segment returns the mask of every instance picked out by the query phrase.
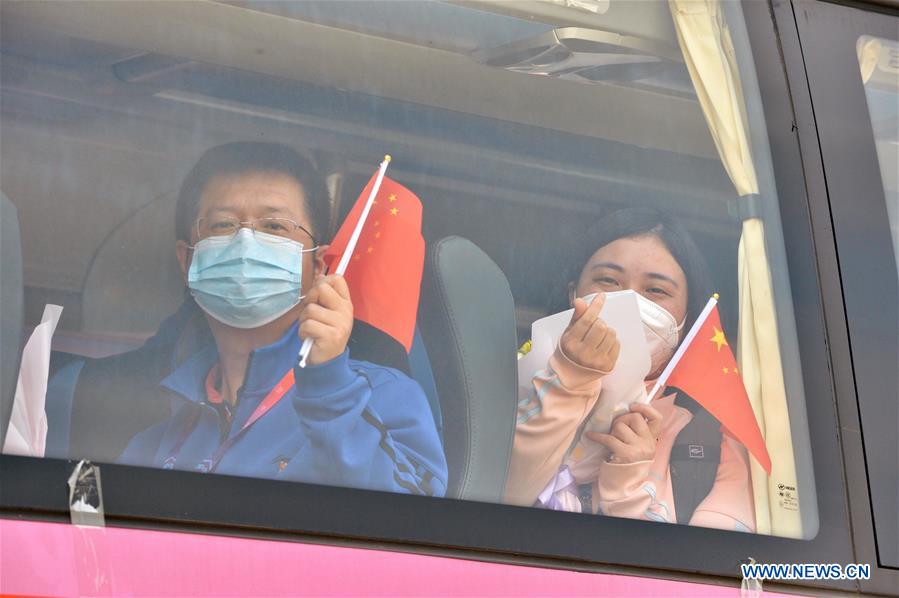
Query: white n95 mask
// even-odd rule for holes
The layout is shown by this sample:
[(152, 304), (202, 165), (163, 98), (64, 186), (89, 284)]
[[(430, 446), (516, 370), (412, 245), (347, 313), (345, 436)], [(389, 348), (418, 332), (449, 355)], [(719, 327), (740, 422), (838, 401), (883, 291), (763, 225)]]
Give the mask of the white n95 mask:
[(673, 315), (663, 307), (637, 293), (637, 299), (647, 344), (651, 358), (650, 375), (657, 374), (667, 363), (673, 355), (678, 345), (679, 335), (685, 324), (686, 318), (678, 325)]

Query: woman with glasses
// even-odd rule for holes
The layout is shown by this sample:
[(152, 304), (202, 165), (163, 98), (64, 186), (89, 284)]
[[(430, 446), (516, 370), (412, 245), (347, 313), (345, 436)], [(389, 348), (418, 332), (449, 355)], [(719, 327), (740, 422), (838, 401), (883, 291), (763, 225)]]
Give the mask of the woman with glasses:
[[(172, 418), (135, 436), (120, 460), (130, 464), (442, 496), (446, 487), (446, 462), (427, 400), (419, 385), (397, 370), (351, 359), (347, 347), (353, 323), (353, 302), (343, 277), (324, 274), (324, 246), (316, 240), (328, 230), (330, 207), (327, 189), (313, 166), (290, 148), (272, 143), (238, 142), (210, 148), (184, 180), (178, 199), (176, 217), (176, 254), (192, 299), (203, 312), (213, 339), (162, 380), (160, 386), (172, 399)], [(297, 356), (304, 338), (315, 341), (306, 368), (297, 368)]]

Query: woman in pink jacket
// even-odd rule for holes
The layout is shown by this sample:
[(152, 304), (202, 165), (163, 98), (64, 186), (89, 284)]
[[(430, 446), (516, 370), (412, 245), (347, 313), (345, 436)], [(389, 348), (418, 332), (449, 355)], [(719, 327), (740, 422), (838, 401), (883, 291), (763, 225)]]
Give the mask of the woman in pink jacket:
[[(711, 294), (710, 280), (704, 259), (686, 230), (674, 218), (651, 209), (637, 208), (616, 211), (597, 223), (588, 234), (589, 247), (571, 275), (568, 290), (574, 314), (546, 368), (534, 374), (530, 387), (521, 389), (517, 424), (505, 500), (515, 504), (743, 531), (755, 530), (753, 500), (746, 450), (725, 433), (713, 451), (719, 459), (706, 495), (692, 496), (689, 504), (676, 505), (671, 463), (679, 434), (696, 418), (711, 417), (686, 396), (665, 388), (651, 404), (636, 404), (613, 421), (609, 434), (583, 431), (601, 392), (603, 376), (612, 370), (618, 358), (619, 345), (614, 331), (598, 317), (606, 292), (630, 289), (639, 293), (641, 313), (653, 360), (646, 388), (658, 377)], [(581, 298), (599, 292), (590, 305)], [(685, 434), (694, 433), (698, 419)]]

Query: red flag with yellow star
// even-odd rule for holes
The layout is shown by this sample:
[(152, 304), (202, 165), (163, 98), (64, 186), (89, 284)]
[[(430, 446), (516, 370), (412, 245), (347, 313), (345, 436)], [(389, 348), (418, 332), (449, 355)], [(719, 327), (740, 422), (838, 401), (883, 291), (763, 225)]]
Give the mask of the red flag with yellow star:
[[(405, 187), (385, 176), (365, 222), (351, 259), (344, 274), (354, 308), (354, 318), (367, 323), (397, 340), (409, 352), (413, 341), (424, 261), (425, 244), (421, 234), (422, 206), (419, 198)], [(376, 172), (363, 191), (334, 238), (323, 258), (331, 271), (337, 267), (378, 176)]]
[(677, 387), (696, 401), (718, 420), (729, 434), (743, 444), (770, 475), (771, 471), (771, 460), (732, 352), (724, 334), (716, 303), (701, 322), (695, 334), (691, 331), (685, 339), (686, 348), (679, 349), (680, 357), (667, 379), (667, 385)]

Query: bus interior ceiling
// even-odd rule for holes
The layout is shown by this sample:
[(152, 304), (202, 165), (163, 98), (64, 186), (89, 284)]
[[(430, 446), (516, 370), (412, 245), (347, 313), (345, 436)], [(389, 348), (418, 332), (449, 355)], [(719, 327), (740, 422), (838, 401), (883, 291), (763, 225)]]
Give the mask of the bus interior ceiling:
[[(183, 176), (205, 148), (238, 138), (280, 141), (307, 152), (326, 172), (341, 176), (335, 214), (345, 215), (383, 154), (394, 155), (390, 175), (411, 188), (424, 203), (424, 235), (428, 242), (453, 234), (470, 238), (487, 252), (507, 274), (519, 311), (520, 334), (526, 337), (531, 319), (564, 307), (562, 274), (590, 222), (615, 208), (630, 205), (653, 205), (680, 216), (707, 254), (724, 302), (725, 325), (734, 330), (736, 304), (736, 249), (740, 224), (728, 214), (728, 201), (736, 196), (717, 155), (696, 99), (683, 89), (685, 66), (653, 87), (645, 81), (582, 82), (528, 75), (478, 63), (471, 54), (486, 43), (501, 44), (570, 23), (529, 21), (510, 14), (501, 4), (385, 3), (381, 18), (367, 17), (372, 8), (359, 3), (214, 3), (81, 4), (4, 3), (1, 8), (0, 185), (17, 207), (22, 225), (28, 326), (36, 324), (46, 301), (65, 304), (62, 330), (83, 330), (81, 297), (91, 264), (104, 241), (139, 210), (160, 197), (174, 197)], [(589, 15), (597, 29), (613, 24), (625, 35), (635, 26), (610, 9), (605, 26), (600, 15)], [(663, 24), (658, 4), (644, 21)], [(165, 260), (176, 269), (172, 254), (144, 256), (145, 260)], [(672, 33), (658, 24), (659, 35), (676, 49)], [(174, 237), (171, 229), (146, 232)], [(443, 18), (424, 19), (436, 9)]]

